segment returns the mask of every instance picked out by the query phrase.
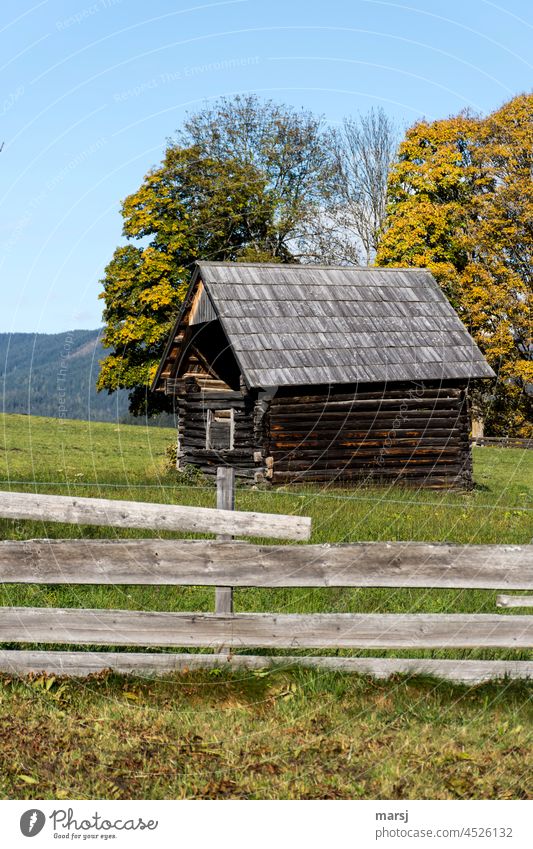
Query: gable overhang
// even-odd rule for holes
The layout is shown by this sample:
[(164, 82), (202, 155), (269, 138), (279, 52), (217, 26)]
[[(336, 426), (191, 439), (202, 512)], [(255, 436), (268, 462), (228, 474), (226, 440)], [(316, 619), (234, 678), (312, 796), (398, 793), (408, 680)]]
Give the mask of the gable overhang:
[[(165, 390), (164, 383), (168, 376), (164, 374), (169, 363), (170, 355), (174, 347), (178, 345), (178, 351), (171, 364), (176, 371), (183, 357), (191, 345), (191, 340), (186, 339), (186, 328), (195, 325), (184, 324), (184, 320), (194, 307), (200, 285), (207, 297), (214, 316), (221, 328), (228, 346), (231, 351), (246, 387), (250, 388), (243, 365), (233, 345), (225, 327), (223, 319), (220, 315), (215, 302), (209, 291), (209, 285), (202, 277), (200, 265), (196, 264), (186, 295), (168, 338), (158, 369), (150, 387), (152, 392), (161, 392)], [(179, 340), (179, 334), (183, 329), (184, 335), (183, 340)]]

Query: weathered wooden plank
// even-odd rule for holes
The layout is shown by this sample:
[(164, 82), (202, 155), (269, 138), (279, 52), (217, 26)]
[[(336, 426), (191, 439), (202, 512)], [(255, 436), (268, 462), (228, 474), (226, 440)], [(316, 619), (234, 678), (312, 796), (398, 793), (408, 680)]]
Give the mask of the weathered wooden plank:
[[(235, 469), (228, 467), (219, 467), (217, 470), (217, 508), (225, 510), (234, 510), (235, 506)], [(229, 614), (233, 612), (233, 590), (231, 584), (227, 585), (216, 586), (215, 605), (215, 610), (217, 614)], [(231, 539), (229, 535), (220, 534), (217, 539), (227, 542)]]
[(520, 596), (498, 595), (496, 601), (497, 606), (504, 608), (526, 608), (533, 607), (533, 596)]
[(329, 464), (326, 468), (309, 470), (294, 468), (290, 463), (285, 467), (279, 464), (274, 465), (272, 483), (292, 482), (296, 483), (323, 482), (347, 482), (352, 480), (387, 481), (396, 481), (400, 484), (406, 483), (419, 484), (426, 481), (447, 483), (458, 480), (464, 476), (464, 468), (462, 464), (451, 466), (435, 463), (424, 466), (418, 465), (409, 466), (405, 463), (390, 463), (383, 466), (370, 462), (366, 464), (346, 463)]
[[(322, 427), (315, 427), (313, 423), (309, 421), (300, 428), (280, 427), (271, 429), (271, 438), (276, 441), (294, 440), (298, 444), (303, 441), (315, 440), (322, 445), (335, 442), (340, 439), (376, 439), (382, 442), (388, 437), (393, 439), (398, 427), (398, 423), (393, 421), (383, 423), (373, 419), (366, 425), (362, 422), (358, 422), (354, 425), (344, 425), (332, 428)], [(434, 428), (437, 434), (442, 430), (454, 440), (462, 440), (462, 424), (455, 419), (449, 423), (439, 420), (439, 424)], [(404, 429), (408, 431), (419, 431), (425, 436), (431, 437), (433, 432), (431, 424), (427, 421), (418, 420), (414, 422), (404, 422)], [(384, 437), (379, 434), (385, 432)], [(423, 437), (412, 437), (423, 439)]]
[(236, 436), (236, 447), (232, 449), (228, 448), (222, 449), (206, 449), (205, 444), (206, 443), (205, 434), (203, 439), (192, 438), (186, 431), (182, 439), (183, 448), (192, 452), (198, 452), (203, 457), (207, 454), (211, 454), (214, 458), (222, 456), (231, 456), (232, 460), (244, 461), (249, 460), (252, 449), (254, 448), (250, 439), (247, 445)]
[(218, 391), (214, 392), (198, 392), (180, 399), (180, 404), (185, 410), (190, 411), (202, 409), (203, 407), (213, 409), (222, 409), (226, 407), (236, 405), (242, 410), (246, 403), (246, 399), (242, 396), (240, 392), (225, 392)]
[(236, 541), (150, 539), (112, 540), (79, 539), (45, 540), (8, 540), (0, 542), (0, 583), (191, 585), (215, 586), (226, 583), (232, 586), (283, 587), (401, 587), (512, 590), (533, 590), (533, 546), (461, 545), (393, 542), (385, 543), (378, 542), (330, 545), (282, 546), (255, 545)]
[(44, 673), (59, 676), (83, 677), (108, 670), (124, 674), (150, 676), (203, 669), (262, 669), (298, 666), (361, 674), (383, 679), (399, 674), (433, 676), (459, 683), (474, 684), (506, 678), (515, 679), (533, 679), (533, 661), (404, 659), (400, 658), (358, 658), (318, 656), (260, 656), (248, 655), (183, 653), (85, 652), (5, 650), (0, 652), (0, 671), (15, 675), (23, 676), (32, 673)]
[(272, 406), (285, 408), (307, 405), (343, 404), (348, 406), (356, 401), (365, 402), (375, 402), (379, 404), (382, 400), (394, 400), (400, 404), (404, 399), (426, 401), (437, 399), (461, 400), (462, 392), (461, 388), (425, 388), (421, 390), (414, 387), (408, 387), (401, 389), (392, 389), (393, 384), (386, 386), (382, 384), (379, 389), (372, 391), (362, 391), (358, 390), (351, 392), (333, 391), (327, 391), (323, 394), (307, 395), (299, 395), (279, 393), (272, 399)]
[(374, 400), (368, 399), (363, 400), (359, 399), (341, 400), (336, 396), (308, 402), (296, 400), (287, 402), (275, 399), (272, 402), (272, 410), (276, 417), (291, 416), (298, 417), (302, 412), (318, 414), (323, 413), (332, 415), (347, 414), (356, 414), (360, 412), (368, 412), (372, 410), (389, 415), (390, 413), (401, 409), (406, 412), (429, 411), (444, 409), (457, 410), (461, 409), (462, 400), (458, 397), (442, 396), (414, 398), (405, 397), (393, 399), (385, 392), (380, 398)]
[(324, 648), (409, 649), (418, 648), (533, 648), (533, 617), (483, 614), (241, 614), (229, 615), (112, 610), (13, 607), (0, 609), (0, 642), (116, 645), (193, 647)]
[(311, 519), (307, 517), (220, 510), (210, 508), (104, 499), (83, 498), (2, 491), (0, 495), (0, 516), (10, 519), (30, 520), (149, 529), (189, 531), (201, 533), (216, 533), (304, 540), (309, 538)]
[[(218, 464), (213, 461), (210, 466), (195, 459), (188, 453), (184, 452), (183, 454), (180, 454), (180, 461), (183, 465), (192, 464), (196, 465), (199, 470), (206, 476), (216, 476), (216, 469)], [(236, 477), (241, 479), (244, 481), (250, 481), (254, 478), (255, 470), (251, 462), (248, 466), (235, 466)]]
[(344, 466), (334, 469), (320, 470), (316, 471), (312, 469), (300, 472), (287, 470), (273, 470), (272, 483), (281, 483), (335, 482), (339, 483), (356, 480), (390, 480), (397, 481), (410, 486), (418, 485), (427, 481), (430, 486), (443, 486), (454, 485), (465, 476), (462, 471), (458, 473), (453, 471), (448, 474), (448, 470), (440, 466), (427, 469), (399, 465), (382, 466), (370, 463), (358, 468), (348, 468)]
[(457, 414), (461, 409), (460, 400), (453, 398), (415, 399), (390, 400), (386, 395), (378, 401), (367, 401), (353, 400), (349, 402), (338, 402), (334, 399), (315, 404), (301, 404), (287, 405), (273, 402), (272, 413), (278, 419), (297, 420), (305, 416), (316, 416), (325, 415), (333, 419), (348, 415), (352, 416), (367, 415), (372, 413), (386, 417), (399, 413), (407, 415), (438, 415), (450, 412)]
[(368, 413), (342, 416), (336, 421), (327, 417), (302, 415), (299, 419), (290, 420), (282, 416), (271, 417), (272, 432), (282, 432), (297, 433), (312, 428), (318, 428), (325, 433), (343, 430), (360, 430), (364, 427), (368, 428), (390, 429), (393, 425), (407, 427), (418, 427), (423, 429), (437, 427), (445, 428), (458, 427), (463, 423), (461, 414), (457, 411), (439, 411), (434, 414), (416, 411), (416, 415), (403, 414), (399, 411), (388, 414)]
[(408, 426), (403, 430), (397, 427), (385, 428), (375, 425), (366, 428), (340, 427), (328, 432), (310, 423), (307, 428), (300, 431), (293, 431), (289, 429), (273, 430), (271, 436), (273, 443), (285, 447), (297, 447), (301, 445), (302, 449), (315, 447), (334, 448), (341, 447), (344, 442), (358, 444), (369, 449), (376, 446), (381, 447), (386, 440), (392, 441), (395, 445), (408, 447), (411, 443), (417, 443), (421, 445), (455, 445), (463, 443), (462, 432), (459, 428), (439, 428), (434, 431), (430, 428), (420, 428)]
[(359, 460), (371, 460), (377, 456), (383, 456), (385, 460), (395, 459), (397, 461), (404, 459), (414, 464), (421, 465), (445, 460), (452, 463), (459, 456), (461, 449), (461, 445), (428, 446), (423, 442), (409, 446), (403, 446), (397, 447), (394, 442), (390, 446), (381, 444), (369, 449), (359, 443), (345, 443), (339, 442), (336, 448), (329, 448), (327, 444), (310, 449), (303, 449), (308, 443), (302, 442), (302, 452), (294, 444), (290, 445), (276, 442), (271, 449), (271, 455), (280, 462), (290, 463), (292, 468), (301, 468), (306, 469), (310, 467), (309, 459), (316, 458), (312, 465), (313, 469), (320, 468), (320, 464), (327, 464), (330, 468), (334, 461), (344, 461), (350, 463)]
[(533, 439), (521, 438), (495, 437), (473, 437), (471, 441), (475, 445), (481, 446), (504, 447), (519, 448), (529, 450), (533, 449)]

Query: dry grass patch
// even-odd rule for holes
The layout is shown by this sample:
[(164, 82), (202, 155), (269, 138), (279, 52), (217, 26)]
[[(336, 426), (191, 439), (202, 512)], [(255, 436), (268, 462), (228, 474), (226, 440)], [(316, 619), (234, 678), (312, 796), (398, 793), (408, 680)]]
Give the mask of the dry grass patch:
[(393, 679), (385, 683), (358, 676), (336, 675), (309, 670), (284, 670), (241, 674), (197, 672), (151, 680), (101, 675), (84, 682), (52, 679), (1, 680), (2, 744), (0, 748), (0, 795), (4, 798), (247, 798), (402, 798), (528, 798), (531, 769), (531, 700), (528, 685), (507, 683), (471, 688), (450, 685), (428, 679)]

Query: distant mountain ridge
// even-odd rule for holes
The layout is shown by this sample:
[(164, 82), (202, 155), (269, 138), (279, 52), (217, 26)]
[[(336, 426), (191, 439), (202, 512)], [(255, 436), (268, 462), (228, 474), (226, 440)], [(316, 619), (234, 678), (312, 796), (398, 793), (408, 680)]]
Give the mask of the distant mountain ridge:
[(95, 386), (99, 368), (99, 361), (106, 355), (100, 341), (101, 329), (91, 330), (76, 330), (56, 334), (0, 333), (0, 411), (7, 413), (22, 413), (44, 416), (101, 421), (119, 421), (128, 417), (128, 393), (124, 390), (109, 396), (106, 392), (98, 393)]

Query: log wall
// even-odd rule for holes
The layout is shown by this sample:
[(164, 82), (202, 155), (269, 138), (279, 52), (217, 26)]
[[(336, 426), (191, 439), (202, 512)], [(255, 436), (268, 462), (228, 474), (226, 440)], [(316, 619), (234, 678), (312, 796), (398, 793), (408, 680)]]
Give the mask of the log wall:
[(271, 400), (267, 416), (267, 431), (269, 435), (267, 476), (274, 483), (316, 481), (347, 481), (358, 480), (395, 482), (439, 488), (472, 486), (472, 469), (469, 439), (469, 414), (465, 384), (436, 385), (415, 383), (396, 384), (387, 386), (341, 387), (337, 389), (313, 387), (301, 393), (281, 391)]
[[(213, 389), (206, 391), (193, 386), (186, 393), (179, 396), (178, 403), (178, 467), (183, 468), (188, 465), (193, 465), (208, 475), (216, 475), (216, 467), (226, 465), (234, 467), (238, 477), (252, 479), (254, 476), (253, 412), (254, 406), (254, 398), (239, 391)], [(234, 449), (206, 449), (207, 410), (221, 410), (234, 409)]]

